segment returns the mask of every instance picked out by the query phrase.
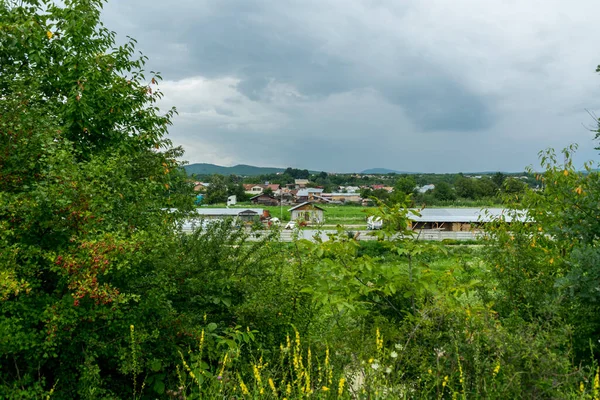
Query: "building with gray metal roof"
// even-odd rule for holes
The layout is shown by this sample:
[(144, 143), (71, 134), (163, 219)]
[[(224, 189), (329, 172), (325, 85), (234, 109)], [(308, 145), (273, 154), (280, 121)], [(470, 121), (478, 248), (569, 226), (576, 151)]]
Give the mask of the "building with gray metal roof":
[(516, 212), (500, 208), (426, 208), (421, 210), (415, 209), (421, 215), (410, 215), (409, 219), (413, 221), (412, 229), (436, 229), (452, 231), (461, 231), (470, 230), (484, 223), (491, 222), (502, 217), (507, 223), (518, 221), (522, 222), (526, 221), (526, 212)]

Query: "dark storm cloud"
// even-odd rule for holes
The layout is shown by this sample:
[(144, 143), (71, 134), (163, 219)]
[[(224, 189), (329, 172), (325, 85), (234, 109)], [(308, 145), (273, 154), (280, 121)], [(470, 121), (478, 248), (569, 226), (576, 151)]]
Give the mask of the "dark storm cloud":
[[(146, 51), (153, 59), (155, 52), (160, 59), (162, 50), (177, 49), (177, 43), (185, 44), (185, 57), (173, 57), (173, 65), (167, 64), (161, 69), (170, 80), (198, 74), (207, 77), (235, 76), (240, 79), (239, 90), (251, 99), (258, 100), (271, 79), (292, 84), (301, 93), (310, 97), (320, 97), (367, 87), (381, 91), (391, 101), (408, 109), (415, 124), (423, 130), (445, 129), (450, 130), (468, 130), (485, 128), (491, 123), (486, 100), (444, 76), (445, 72), (430, 65), (425, 55), (404, 54), (408, 46), (401, 40), (392, 43), (384, 57), (391, 57), (396, 61), (394, 70), (388, 72), (382, 77), (363, 64), (354, 62), (343, 54), (333, 54), (324, 50), (328, 36), (312, 33), (294, 16), (272, 2), (236, 0), (191, 4), (187, 4), (185, 9), (174, 7), (161, 7), (151, 1), (141, 8), (136, 18), (149, 26), (160, 27), (160, 38), (153, 33), (153, 40), (161, 40), (167, 46), (154, 46)], [(369, 40), (356, 43), (358, 53), (362, 51), (361, 46), (369, 46)], [(426, 79), (414, 75), (421, 75), (423, 70), (431, 70)], [(360, 37), (360, 26), (353, 33)], [(141, 23), (136, 29), (142, 29)]]
[[(185, 145), (191, 161), (290, 165), (333, 170), (354, 170), (374, 166), (420, 170), (519, 169), (534, 160), (538, 149), (589, 139), (590, 133), (581, 129), (582, 107), (596, 109), (592, 59), (600, 62), (600, 55), (589, 54), (599, 33), (590, 10), (600, 11), (600, 4), (585, 0), (587, 12), (555, 0), (508, 4), (502, 1), (444, 0), (394, 2), (383, 0), (292, 0), (288, 1), (244, 0), (183, 1), (125, 0), (108, 3), (103, 16), (108, 27), (137, 38), (141, 50), (150, 57), (149, 69), (160, 70), (164, 77), (165, 102), (172, 101), (182, 111), (172, 132), (174, 141)], [(441, 156), (449, 150), (468, 155), (459, 159)], [(364, 152), (378, 143), (378, 152)], [(558, 128), (576, 132), (569, 136)]]

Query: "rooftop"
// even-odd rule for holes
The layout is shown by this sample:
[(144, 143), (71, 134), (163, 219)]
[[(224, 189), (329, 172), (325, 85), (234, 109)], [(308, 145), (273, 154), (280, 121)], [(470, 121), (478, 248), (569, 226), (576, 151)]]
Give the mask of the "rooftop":
[[(503, 215), (504, 215), (507, 222), (513, 222), (512, 213), (505, 209), (499, 208), (489, 208), (485, 209), (477, 208), (426, 208), (420, 211), (420, 216), (411, 215), (410, 219), (416, 222), (489, 222), (498, 218)], [(525, 221), (525, 212), (520, 212), (516, 220)]]
[(305, 202), (289, 209), (290, 212), (297, 209), (307, 205), (311, 205), (315, 208), (320, 210), (325, 211), (324, 209), (316, 205), (312, 202)]
[(249, 209), (243, 208), (197, 208), (196, 213), (201, 216), (236, 216), (242, 213), (253, 212), (259, 215), (263, 213), (263, 209), (247, 208)]
[(306, 189), (301, 189), (297, 192), (296, 196), (302, 197), (303, 196), (308, 196), (310, 192), (311, 193), (321, 193), (325, 190), (324, 189), (316, 188), (308, 188)]

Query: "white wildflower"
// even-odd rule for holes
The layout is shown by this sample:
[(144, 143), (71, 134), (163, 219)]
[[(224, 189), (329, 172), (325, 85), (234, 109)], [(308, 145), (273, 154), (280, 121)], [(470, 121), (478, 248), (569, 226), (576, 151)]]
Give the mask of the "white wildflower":
[(392, 358), (396, 358), (398, 357), (398, 353), (396, 351), (392, 351), (390, 354), (390, 355)]

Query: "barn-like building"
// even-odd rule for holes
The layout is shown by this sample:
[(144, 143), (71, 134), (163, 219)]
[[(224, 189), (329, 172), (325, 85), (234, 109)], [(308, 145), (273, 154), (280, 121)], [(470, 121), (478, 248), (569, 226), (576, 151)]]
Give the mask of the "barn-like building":
[[(470, 231), (479, 227), (483, 224), (502, 217), (508, 222), (513, 222), (514, 218), (507, 210), (500, 208), (489, 208), (485, 209), (477, 208), (426, 208), (419, 211), (420, 216), (411, 216), (412, 223), (410, 227), (414, 230), (429, 229), (444, 231)], [(525, 221), (525, 216), (522, 212), (521, 214), (516, 215), (516, 220), (521, 221)]]

